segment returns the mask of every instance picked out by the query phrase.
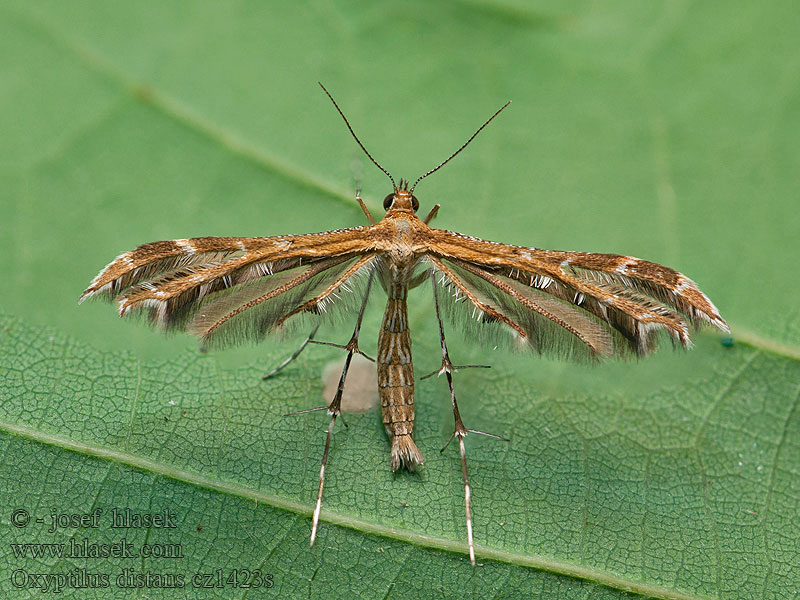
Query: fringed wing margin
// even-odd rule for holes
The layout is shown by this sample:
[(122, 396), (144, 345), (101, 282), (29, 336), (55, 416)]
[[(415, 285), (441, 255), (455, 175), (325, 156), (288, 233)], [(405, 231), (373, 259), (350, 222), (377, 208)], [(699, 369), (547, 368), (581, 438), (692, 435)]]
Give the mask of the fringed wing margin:
[(483, 240), (444, 230), (431, 230), (429, 245), (432, 254), (443, 258), (463, 261), (493, 274), (513, 279), (528, 287), (539, 289), (564, 302), (572, 304), (602, 320), (628, 340), (629, 351), (642, 356), (655, 349), (659, 335), (664, 332), (678, 345), (687, 347), (691, 344), (689, 328), (710, 325), (727, 332), (728, 326), (715, 306), (691, 279), (669, 267), (629, 256), (610, 254), (545, 250), (516, 246)]
[(142, 315), (155, 325), (165, 330), (187, 330), (209, 345), (221, 346), (258, 339), (285, 325), (293, 324), (301, 314), (337, 315), (349, 307), (352, 294), (345, 291), (356, 285), (362, 268), (369, 268), (367, 257), (353, 254), (323, 257), (296, 256), (280, 259), (280, 253), (272, 250), (264, 260), (264, 244), (289, 246), (290, 236), (278, 238), (198, 238), (150, 243), (123, 254), (105, 268), (93, 281), (81, 297), (81, 301), (94, 296), (116, 301), (120, 316), (131, 314)]
[(564, 273), (569, 276), (612, 294), (630, 295), (633, 300), (644, 300), (646, 308), (653, 305), (664, 307), (680, 315), (695, 329), (707, 324), (729, 333), (729, 328), (716, 307), (691, 279), (679, 272), (666, 266), (629, 256), (609, 254), (574, 252), (557, 252), (564, 257), (560, 264)]
[[(171, 277), (179, 279), (186, 274), (197, 274), (202, 269), (202, 277), (209, 276), (201, 283), (208, 283), (218, 275), (234, 277), (239, 282), (329, 257), (368, 252), (369, 242), (360, 234), (368, 228), (355, 227), (347, 229), (311, 234), (264, 237), (204, 237), (147, 243), (120, 255), (103, 269), (91, 282), (81, 296), (80, 301), (93, 297), (117, 299), (136, 285), (154, 281), (158, 277)], [(219, 267), (212, 271), (207, 269), (213, 266)], [(226, 280), (225, 284), (230, 288), (230, 282)]]
[(240, 258), (259, 244), (265, 238), (241, 238), (207, 237), (153, 242), (141, 245), (133, 250), (123, 253), (105, 267), (90, 283), (79, 299), (80, 303), (90, 298), (116, 299), (132, 286), (152, 280), (159, 276), (172, 274), (191, 273), (207, 265), (220, 263)]
[(279, 330), (286, 331), (300, 322), (302, 316), (311, 314), (330, 319), (353, 313), (363, 298), (366, 276), (374, 267), (372, 256), (329, 259), (309, 266), (295, 268), (210, 295), (199, 302), (187, 327), (187, 331), (201, 339), (205, 347), (224, 347), (247, 341), (258, 341)]
[[(475, 245), (484, 244), (488, 246), (477, 260), (455, 260), (451, 257), (441, 258), (469, 288), (493, 301), (495, 309), (523, 327), (526, 344), (536, 351), (579, 358), (586, 353), (572, 343), (563, 341), (564, 331), (578, 339), (591, 356), (643, 356), (653, 351), (664, 333), (677, 347), (691, 346), (690, 330), (706, 323), (728, 332), (727, 325), (716, 308), (689, 278), (667, 267), (628, 256), (535, 250), (474, 240)], [(547, 343), (550, 328), (537, 317), (525, 327), (524, 313), (530, 309), (555, 323), (562, 322), (552, 341)], [(597, 333), (597, 327), (608, 331), (605, 337)], [(498, 256), (498, 245), (508, 249)], [(546, 315), (549, 306), (555, 319)], [(575, 311), (589, 321), (577, 319)], [(503, 321), (490, 315), (490, 320)]]
[(571, 252), (551, 252), (558, 261), (557, 266), (542, 264), (539, 270), (508, 269), (507, 276), (531, 287), (540, 289), (554, 297), (577, 306), (601, 320), (620, 334), (625, 345), (623, 352), (641, 356), (649, 354), (658, 347), (660, 338), (666, 336), (676, 347), (691, 348), (691, 332), (704, 325), (710, 325), (727, 332), (728, 327), (716, 308), (691, 279), (669, 267), (628, 256)]
[(429, 261), (437, 284), (443, 288), (442, 305), (446, 316), (468, 336), (488, 345), (510, 342), (514, 348), (532, 351), (542, 355), (564, 357), (579, 360), (590, 360), (616, 354), (619, 347), (619, 336), (599, 319), (572, 305), (551, 296), (541, 290), (524, 285), (512, 279), (462, 262), (431, 257)]

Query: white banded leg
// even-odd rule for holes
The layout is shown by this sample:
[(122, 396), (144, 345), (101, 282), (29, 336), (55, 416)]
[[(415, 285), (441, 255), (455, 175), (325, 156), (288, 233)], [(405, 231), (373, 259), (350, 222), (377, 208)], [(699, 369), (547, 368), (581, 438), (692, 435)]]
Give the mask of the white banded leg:
[(479, 434), (507, 441), (507, 438), (476, 430), (466, 428), (461, 419), (454, 390), (452, 373), (461, 368), (489, 368), (483, 365), (470, 365), (455, 367), (452, 363), (448, 353), (437, 293), (437, 285), (433, 271), (431, 271), (431, 279), (434, 297), (434, 306), (439, 327), (442, 356), (442, 364), (440, 369), (425, 377), (429, 377), (435, 374), (445, 374), (447, 378), (454, 415), (454, 431), (441, 451), (444, 452), (454, 437), (458, 438), (465, 495), (465, 511), (469, 557), (471, 565), (476, 566), (475, 557), (472, 522), (471, 499), (471, 488), (468, 474), (464, 438), (468, 432)]
[(320, 468), (318, 494), (312, 518), (312, 528), (309, 545), (313, 546), (317, 534), (319, 518), (321, 510), (326, 468), (329, 454), (333, 430), (336, 420), (341, 414), (341, 402), (348, 371), (354, 354), (361, 353), (358, 347), (358, 339), (374, 274), (370, 273), (357, 321), (350, 341), (343, 348), (348, 352), (346, 357), (335, 396), (329, 405), (305, 410), (289, 414), (299, 414), (326, 409), (331, 419), (327, 431), (326, 440)]

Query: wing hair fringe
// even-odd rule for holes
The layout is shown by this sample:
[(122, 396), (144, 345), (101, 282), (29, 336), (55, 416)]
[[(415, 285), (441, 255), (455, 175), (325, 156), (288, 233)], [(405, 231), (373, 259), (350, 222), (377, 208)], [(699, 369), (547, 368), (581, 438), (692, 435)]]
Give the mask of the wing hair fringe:
[(447, 275), (434, 267), (437, 283), (447, 291), (442, 302), (445, 314), (469, 336), (486, 343), (509, 344), (516, 349), (528, 350), (544, 355), (564, 357), (582, 361), (588, 361), (613, 354), (616, 348), (613, 335), (594, 318), (564, 303), (535, 291), (514, 288), (519, 293), (548, 313), (555, 316), (575, 331), (580, 332), (581, 337), (577, 337), (568, 329), (544, 315), (524, 305), (498, 288), (449, 260), (443, 260), (444, 265), (451, 269), (462, 285), (481, 302), (519, 325), (525, 333), (525, 338), (505, 323), (491, 316), (469, 302)]
[(242, 255), (242, 251), (205, 252), (190, 254), (180, 254), (157, 259), (129, 270), (95, 290), (91, 290), (95, 282), (109, 270), (117, 267), (118, 263), (123, 260), (127, 253), (122, 255), (106, 266), (83, 293), (79, 301), (82, 302), (90, 298), (99, 298), (111, 301), (124, 293), (131, 287), (154, 279), (159, 276), (185, 269), (198, 268), (208, 264), (218, 264), (223, 260)]
[[(326, 261), (332, 266), (347, 260), (347, 256), (330, 259), (307, 260), (301, 262), (300, 258), (287, 259), (271, 262), (257, 262), (242, 264), (233, 263), (234, 258), (220, 262), (210, 262), (197, 266), (183, 267), (130, 287), (126, 291), (115, 298), (119, 303), (121, 314), (126, 314), (140, 304), (156, 306), (159, 310), (149, 312), (151, 322), (165, 330), (183, 330), (195, 314), (198, 303), (208, 296), (215, 295), (264, 278), (269, 279), (278, 277), (285, 272), (306, 267), (311, 268), (323, 268)], [(190, 285), (194, 276), (202, 277), (204, 272), (230, 262), (230, 268), (205, 283)], [(174, 282), (187, 285), (182, 291), (160, 299), (151, 296), (157, 296), (160, 289)], [(276, 282), (283, 279), (273, 279)]]
[[(314, 267), (302, 267), (209, 296), (198, 303), (193, 311), (194, 318), (187, 324), (187, 331), (201, 339), (204, 347), (220, 348), (247, 342), (256, 342), (273, 333), (289, 333), (305, 321), (305, 317), (334, 321), (357, 310), (362, 299), (368, 274), (374, 267), (374, 261), (370, 262), (342, 282), (331, 296), (307, 309), (292, 316), (279, 325), (285, 315), (322, 293), (357, 261), (359, 257), (352, 257), (314, 274), (306, 280), (264, 301), (256, 302), (260, 297)], [(235, 311), (249, 303), (253, 304), (240, 312)], [(237, 313), (218, 324), (224, 316)]]
[[(672, 309), (685, 317), (695, 329), (705, 325), (711, 325), (727, 332), (727, 325), (722, 321), (693, 305), (684, 295), (665, 285), (628, 274), (582, 268), (570, 265), (569, 271), (580, 279), (598, 286), (610, 289), (628, 289), (636, 292)], [(675, 271), (675, 275), (683, 279), (688, 286), (705, 300), (713, 309), (713, 305), (692, 280)], [(665, 270), (669, 268), (657, 265)]]
[[(643, 322), (618, 307), (579, 291), (566, 281), (527, 273), (516, 269), (506, 271), (504, 275), (532, 288), (538, 288), (559, 299), (579, 307), (605, 322), (624, 337), (631, 352), (639, 356), (647, 355), (656, 349), (661, 334), (666, 333), (674, 345), (689, 348), (691, 344), (687, 320), (696, 328), (699, 324), (711, 322), (707, 318), (700, 321), (692, 318), (691, 305), (686, 301), (663, 303), (657, 298), (643, 292), (649, 289), (654, 295), (658, 289), (666, 290), (665, 286), (642, 281), (638, 286), (631, 285), (633, 277), (618, 279), (607, 273), (592, 271), (597, 276), (579, 277), (588, 270), (574, 269), (576, 277), (611, 296), (615, 295), (635, 303), (644, 315), (649, 313), (663, 317), (669, 324)], [(663, 291), (658, 293), (659, 299), (669, 292)], [(674, 302), (675, 296), (668, 294)], [(688, 311), (683, 313), (680, 309)]]
[[(666, 333), (674, 344), (686, 347), (690, 344), (686, 323), (680, 314), (636, 290), (607, 283), (593, 284), (606, 292), (636, 303), (643, 312), (664, 317), (670, 324), (640, 321), (617, 307), (600, 301), (592, 296), (581, 293), (566, 282), (541, 275), (531, 274), (515, 269), (502, 273), (497, 269), (487, 269), (479, 264), (467, 263), (461, 267), (454, 263), (460, 275), (467, 268), (482, 271), (508, 284), (513, 281), (518, 293), (526, 290), (533, 294), (545, 294), (562, 305), (578, 309), (598, 327), (608, 328), (612, 335), (612, 349), (608, 352), (593, 352), (589, 354), (623, 357), (630, 355), (643, 356), (657, 349), (659, 337)], [(540, 340), (532, 348), (540, 352), (582, 359), (580, 347), (573, 347), (562, 339), (564, 332), (569, 333), (563, 327), (553, 330), (544, 322), (534, 323), (529, 320), (528, 326), (534, 329), (538, 327), (541, 332), (533, 334)], [(545, 335), (554, 335), (552, 342), (554, 348), (550, 351)], [(518, 308), (513, 304), (504, 308), (517, 314)], [(481, 279), (483, 285), (493, 287), (490, 283)], [(530, 298), (536, 303), (536, 295)]]

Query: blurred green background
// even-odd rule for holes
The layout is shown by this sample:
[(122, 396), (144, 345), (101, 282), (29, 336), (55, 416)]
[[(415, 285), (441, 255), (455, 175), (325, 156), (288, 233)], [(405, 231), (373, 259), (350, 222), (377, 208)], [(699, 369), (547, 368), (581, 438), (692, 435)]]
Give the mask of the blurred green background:
[[(779, 598), (800, 586), (798, 495), (800, 315), (796, 261), (800, 235), (797, 180), (800, 152), (800, 14), (794, 2), (442, 2), (22, 2), (0, 1), (0, 308), (4, 315), (0, 427), (9, 458), (3, 470), (10, 506), (61, 498), (88, 501), (69, 484), (75, 472), (93, 489), (88, 502), (160, 494), (204, 515), (205, 533), (186, 533), (192, 565), (235, 564), (251, 549), (285, 595), (344, 593), (448, 596), (617, 597), (636, 592), (662, 597)], [(437, 452), (453, 427), (443, 381), (418, 386), (418, 436), (428, 460), (422, 476), (391, 476), (383, 431), (376, 413), (352, 417), (351, 428), (337, 432), (326, 499), (328, 518), (352, 529), (322, 524), (330, 537), (310, 552), (306, 545), (325, 417), (281, 419), (280, 413), (320, 404), (320, 371), (337, 353), (316, 347), (280, 379), (263, 385), (257, 375), (293, 350), (291, 341), (198, 356), (193, 339), (160, 336), (100, 303), (77, 306), (77, 297), (97, 271), (118, 254), (146, 241), (208, 235), (255, 236), (320, 231), (364, 223), (353, 197), (354, 173), (363, 179), (363, 196), (376, 215), (389, 188), (384, 176), (364, 159), (316, 81), (325, 82), (372, 154), (397, 177), (414, 178), (449, 155), (506, 99), (514, 103), (457, 159), (417, 188), (423, 212), (441, 202), (437, 226), (493, 240), (546, 248), (626, 253), (667, 264), (691, 276), (715, 302), (733, 329), (734, 347), (724, 347), (715, 333), (701, 334), (692, 355), (664, 352), (647, 361), (590, 368), (478, 349), (453, 335), (455, 362), (489, 361), (492, 372), (466, 372), (456, 380), (468, 426), (513, 436), (510, 445), (471, 439), (477, 541), (492, 563), (471, 571), (460, 553), (422, 549), (463, 547), (462, 495), (457, 455)], [(414, 291), (410, 309), (418, 374), (438, 364), (430, 291)], [(360, 573), (380, 573), (369, 589), (337, 577), (337, 563)], [(19, 474), (44, 463), (65, 476), (56, 485), (43, 475), (23, 484)], [(362, 345), (372, 353), (382, 298), (370, 310)], [(349, 325), (325, 335), (344, 342)], [(116, 462), (90, 458), (110, 448)]]

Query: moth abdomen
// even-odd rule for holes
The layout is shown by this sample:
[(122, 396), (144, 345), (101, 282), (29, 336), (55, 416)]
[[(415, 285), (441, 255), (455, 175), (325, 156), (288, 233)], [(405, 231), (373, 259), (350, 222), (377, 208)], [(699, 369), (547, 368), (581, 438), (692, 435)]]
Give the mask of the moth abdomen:
[(414, 422), (414, 377), (411, 350), (411, 341), (408, 328), (407, 307), (406, 301), (408, 289), (406, 279), (394, 273), (387, 289), (388, 298), (383, 321), (379, 334), (377, 363), (379, 394), (381, 399), (383, 424), (391, 438), (391, 467), (394, 472), (402, 466), (412, 471), (415, 464), (422, 464), (423, 458), (412, 438)]

